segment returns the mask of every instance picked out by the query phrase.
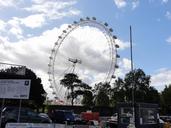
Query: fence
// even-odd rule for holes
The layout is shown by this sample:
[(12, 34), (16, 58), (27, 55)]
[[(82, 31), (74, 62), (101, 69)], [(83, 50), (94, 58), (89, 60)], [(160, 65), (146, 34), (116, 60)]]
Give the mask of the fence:
[(45, 124), (39, 123), (41, 124), (37, 123), (7, 123), (5, 128), (101, 128), (99, 126), (95, 126), (85, 125), (74, 125), (60, 124), (47, 124), (43, 123)]

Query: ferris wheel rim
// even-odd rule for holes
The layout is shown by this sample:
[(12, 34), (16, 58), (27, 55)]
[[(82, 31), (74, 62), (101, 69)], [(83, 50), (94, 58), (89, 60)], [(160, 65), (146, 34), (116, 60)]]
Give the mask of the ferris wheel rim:
[[(54, 74), (55, 67), (54, 65), (56, 60), (56, 56), (58, 52), (61, 45), (67, 36), (75, 30), (79, 28), (79, 27), (88, 26), (93, 26), (93, 24), (95, 28), (97, 28), (104, 34), (108, 44), (109, 45), (111, 61), (110, 68), (106, 77), (109, 77), (111, 75), (109, 82), (111, 81), (113, 74), (114, 76), (115, 68), (117, 68), (117, 56), (118, 58), (117, 50), (118, 46), (115, 41), (116, 38), (117, 37), (112, 35), (113, 29), (109, 28), (107, 24), (107, 23), (98, 22), (97, 20), (93, 18), (91, 19), (85, 18), (87, 19), (80, 19), (80, 21), (79, 22), (75, 22), (72, 24), (68, 25), (67, 29), (65, 30), (63, 30), (62, 35), (61, 33), (58, 37), (58, 39), (55, 43), (51, 51), (51, 54), (49, 58), (50, 60), (48, 65), (49, 69), (48, 67), (49, 81), (52, 88), (53, 85), (53, 91), (54, 91), (58, 92), (59, 90), (56, 86), (56, 82)], [(115, 53), (115, 54), (113, 57), (113, 53)], [(108, 38), (106, 37), (107, 35), (108, 37)]]

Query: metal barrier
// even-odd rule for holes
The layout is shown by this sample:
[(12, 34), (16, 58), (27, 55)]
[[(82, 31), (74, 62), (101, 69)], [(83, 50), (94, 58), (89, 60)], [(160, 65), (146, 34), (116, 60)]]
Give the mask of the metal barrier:
[(73, 125), (59, 124), (51, 124), (39, 123), (41, 124), (37, 123), (7, 123), (5, 128), (99, 128), (101, 127), (86, 125)]

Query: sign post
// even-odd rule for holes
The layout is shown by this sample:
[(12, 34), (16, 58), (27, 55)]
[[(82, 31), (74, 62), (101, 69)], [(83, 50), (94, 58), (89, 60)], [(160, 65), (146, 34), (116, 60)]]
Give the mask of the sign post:
[(2, 110), (4, 106), (5, 99), (20, 99), (19, 111), (18, 116), (18, 123), (20, 119), (20, 115), (21, 105), (22, 99), (29, 99), (29, 95), (30, 91), (31, 80), (25, 79), (0, 79), (0, 98), (4, 99), (2, 101), (1, 111), (0, 124), (1, 127), (2, 117)]

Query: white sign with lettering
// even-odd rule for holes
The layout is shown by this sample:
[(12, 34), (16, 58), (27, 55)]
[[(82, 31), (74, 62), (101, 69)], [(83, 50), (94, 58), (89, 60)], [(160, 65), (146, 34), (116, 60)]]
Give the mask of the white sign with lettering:
[(0, 98), (13, 99), (29, 99), (30, 88), (31, 80), (23, 79), (0, 79)]

